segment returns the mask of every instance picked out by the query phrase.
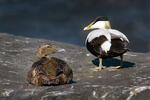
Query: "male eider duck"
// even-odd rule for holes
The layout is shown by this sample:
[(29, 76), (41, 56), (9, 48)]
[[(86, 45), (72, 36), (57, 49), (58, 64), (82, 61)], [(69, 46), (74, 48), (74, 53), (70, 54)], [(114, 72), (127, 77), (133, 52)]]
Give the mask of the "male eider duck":
[(73, 74), (72, 70), (65, 61), (62, 60), (57, 58), (53, 57), (50, 58), (46, 57), (48, 55), (56, 52), (57, 50), (56, 48), (50, 45), (43, 45), (42, 47), (41, 45), (41, 49), (40, 47), (37, 54), (37, 57), (39, 60), (33, 64), (31, 69), (28, 73), (28, 77), (27, 78), (29, 83), (30, 83), (37, 86), (50, 85), (57, 85), (66, 84), (72, 82)]
[(102, 70), (100, 69), (105, 68), (102, 64), (102, 59), (107, 58), (115, 57), (120, 56), (121, 59), (120, 66), (114, 66), (110, 68), (120, 68), (122, 66), (123, 58), (123, 54), (128, 51), (127, 44), (128, 46), (129, 41), (127, 37), (121, 32), (117, 30), (113, 29), (111, 29), (110, 23), (107, 17), (105, 17), (101, 16), (101, 17), (96, 18), (93, 22), (83, 29), (86, 30), (93, 29), (88, 35), (85, 42), (87, 48), (89, 52), (90, 52), (95, 56), (99, 58), (99, 67), (94, 68), (94, 70)]

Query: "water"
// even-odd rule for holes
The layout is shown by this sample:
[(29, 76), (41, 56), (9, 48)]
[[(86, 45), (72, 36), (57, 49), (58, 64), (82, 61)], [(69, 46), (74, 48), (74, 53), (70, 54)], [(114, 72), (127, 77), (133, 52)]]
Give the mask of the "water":
[(113, 28), (117, 29), (124, 33), (129, 38), (130, 42), (130, 47), (132, 51), (139, 52), (150, 52), (150, 39), (149, 41), (150, 35), (149, 30), (150, 24), (150, 6), (149, 8), (150, 1), (146, 0), (131, 0), (133, 1), (128, 0), (124, 1), (114, 0), (105, 0), (105, 2), (97, 0), (52, 0), (10, 0), (0, 0), (0, 32), (4, 32), (15, 35), (35, 38), (39, 38), (59, 41), (62, 42), (69, 43), (77, 45), (84, 46), (84, 41), (86, 37), (87, 33), (82, 31), (83, 28), (90, 23), (91, 20), (98, 16), (109, 16), (111, 23)]

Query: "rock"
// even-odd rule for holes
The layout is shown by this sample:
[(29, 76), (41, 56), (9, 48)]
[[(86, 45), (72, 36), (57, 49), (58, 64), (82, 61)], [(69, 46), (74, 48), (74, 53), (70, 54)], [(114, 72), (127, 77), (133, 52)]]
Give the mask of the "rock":
[[(106, 100), (136, 100), (140, 97), (144, 100), (148, 100), (150, 95), (150, 74), (149, 76), (150, 68), (150, 53), (141, 53), (129, 52), (124, 55), (124, 60), (123, 64), (124, 68), (112, 70), (109, 67), (101, 71), (97, 71), (97, 72), (89, 70), (89, 68), (94, 67), (98, 64), (98, 60), (87, 51), (85, 47), (80, 47), (69, 44), (61, 43), (54, 41), (46, 40), (15, 36), (8, 34), (1, 33), (0, 36), (0, 77), (0, 100), (6, 100), (10, 99), (15, 100), (38, 100), (36, 99), (45, 100), (54, 100), (52, 99), (59, 100), (95, 100), (99, 99)], [(27, 73), (30, 69), (32, 64), (36, 61), (36, 57), (35, 53), (39, 47), (44, 44), (50, 44), (54, 45), (58, 48), (58, 52), (49, 56), (52, 57), (60, 58), (66, 62), (72, 68), (74, 75), (73, 84), (69, 84), (57, 86), (38, 86), (30, 85), (27, 81)], [(112, 65), (118, 65), (120, 60), (117, 57), (112, 59), (107, 59), (103, 61), (103, 65), (107, 66)]]

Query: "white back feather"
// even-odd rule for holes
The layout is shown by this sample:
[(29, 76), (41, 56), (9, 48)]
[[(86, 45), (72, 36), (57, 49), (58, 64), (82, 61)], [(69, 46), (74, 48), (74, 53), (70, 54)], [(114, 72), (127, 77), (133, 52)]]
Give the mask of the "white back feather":
[(109, 29), (107, 30), (111, 33), (109, 34), (116, 35), (116, 37), (120, 38), (122, 41), (124, 40), (128, 42), (129, 44), (129, 41), (127, 37), (121, 32), (117, 30), (113, 29)]
[(111, 45), (110, 41), (105, 41), (101, 46), (102, 50), (106, 52), (106, 54), (108, 50), (109, 52)]

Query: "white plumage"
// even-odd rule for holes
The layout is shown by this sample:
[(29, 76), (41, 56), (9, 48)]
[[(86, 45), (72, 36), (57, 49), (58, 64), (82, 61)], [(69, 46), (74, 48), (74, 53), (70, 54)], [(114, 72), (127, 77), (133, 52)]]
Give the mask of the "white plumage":
[(110, 41), (105, 41), (101, 46), (102, 50), (105, 51), (106, 54), (110, 49), (111, 45)]
[(103, 35), (109, 40), (107, 41), (111, 41), (111, 36), (109, 31), (105, 29), (96, 29), (98, 30), (94, 30), (89, 33), (86, 39), (87, 42), (87, 39), (89, 43), (90, 42), (95, 38)]
[(102, 50), (105, 51), (106, 54), (108, 50), (109, 52), (111, 45), (111, 39), (114, 38), (119, 38), (123, 41), (125, 41), (129, 43), (129, 41), (125, 35), (121, 32), (117, 30), (113, 29), (97, 29), (92, 31), (88, 34), (88, 35), (85, 42), (88, 42), (86, 41), (90, 42), (97, 37), (99, 37), (103, 35), (109, 40), (107, 41), (105, 41), (101, 46)]
[(94, 56), (99, 57), (99, 67), (94, 69), (102, 70), (100, 69), (104, 68), (102, 64), (102, 59), (114, 57), (120, 56), (121, 60), (120, 65), (120, 67), (114, 67), (116, 68), (120, 68), (122, 65), (123, 58), (123, 54), (129, 50), (127, 47), (127, 46), (129, 42), (128, 38), (121, 32), (117, 30), (111, 28), (109, 20), (105, 17), (98, 17), (90, 24), (86, 27), (85, 26), (84, 30), (94, 29), (88, 35), (85, 42), (87, 48)]
[(93, 29), (99, 27), (103, 28), (104, 30), (105, 26), (105, 21), (99, 21), (97, 22), (90, 27), (93, 28)]
[(113, 29), (107, 29), (110, 33), (112, 39), (114, 35), (114, 38), (119, 38), (123, 41), (127, 41), (129, 44), (129, 41), (127, 37), (121, 32), (117, 30)]

